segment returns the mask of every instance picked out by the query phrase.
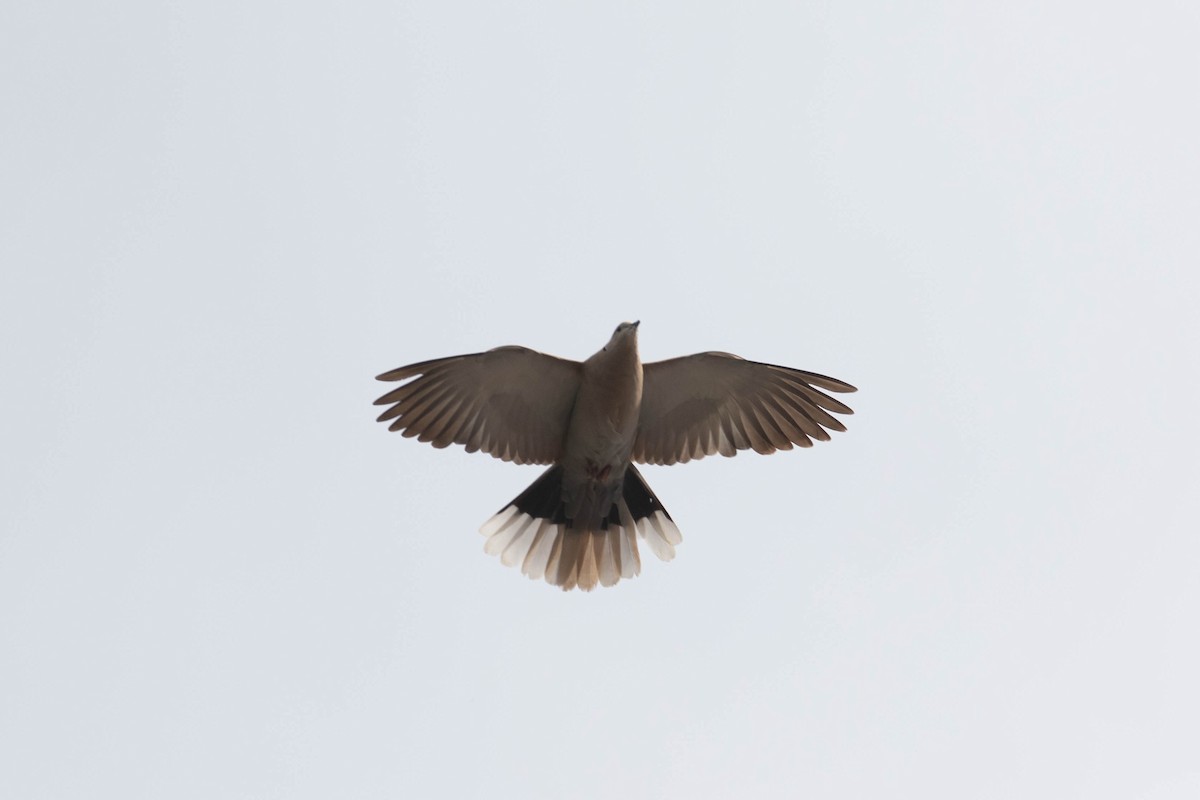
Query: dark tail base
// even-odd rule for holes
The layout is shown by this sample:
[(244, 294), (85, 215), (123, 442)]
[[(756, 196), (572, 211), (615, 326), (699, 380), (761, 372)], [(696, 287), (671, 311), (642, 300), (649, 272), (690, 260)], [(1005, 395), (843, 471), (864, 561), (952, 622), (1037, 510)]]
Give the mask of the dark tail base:
[[(563, 466), (553, 465), (505, 507), (515, 506), (517, 510), (536, 519), (544, 519), (573, 528), (573, 521), (566, 518), (562, 487)], [(658, 512), (662, 512), (668, 520), (672, 518), (636, 468), (631, 463), (626, 470), (621, 495), (635, 523)], [(614, 503), (601, 523), (601, 530), (621, 523), (619, 504)]]

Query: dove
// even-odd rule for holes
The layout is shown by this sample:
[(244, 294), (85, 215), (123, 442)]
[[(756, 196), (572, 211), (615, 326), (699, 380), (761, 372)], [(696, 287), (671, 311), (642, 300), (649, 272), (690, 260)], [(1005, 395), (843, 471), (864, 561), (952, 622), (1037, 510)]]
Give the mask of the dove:
[(833, 414), (850, 415), (853, 410), (827, 393), (856, 392), (855, 386), (824, 375), (749, 360), (724, 352), (705, 352), (643, 365), (638, 355), (638, 321), (618, 324), (607, 344), (583, 363), (516, 346), (410, 364), (378, 375), (377, 380), (403, 383), (374, 401), (387, 408), (377, 418), (392, 430), (442, 449), (454, 443), (512, 463), (549, 465), (539, 478), (481, 526), (486, 551), (533, 579), (569, 590), (611, 586), (640, 573), (639, 538), (661, 560), (670, 561), (683, 538), (674, 521), (634, 464), (671, 465), (714, 455), (733, 456), (744, 449), (767, 454), (830, 439), (829, 431), (847, 430)]

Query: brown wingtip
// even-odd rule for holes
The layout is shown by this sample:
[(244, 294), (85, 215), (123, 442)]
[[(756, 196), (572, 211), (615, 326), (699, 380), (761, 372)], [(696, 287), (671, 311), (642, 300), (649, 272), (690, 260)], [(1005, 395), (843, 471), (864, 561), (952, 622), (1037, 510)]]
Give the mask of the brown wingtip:
[(857, 391), (857, 387), (839, 379), (816, 373), (806, 372), (801, 372), (807, 377), (808, 381), (814, 385), (827, 390), (840, 393), (852, 393)]
[(401, 367), (380, 374), (374, 377), (377, 381), (392, 382), (417, 374), (411, 367)]
[(383, 381), (397, 381), (429, 373), (448, 363), (461, 360), (464, 356), (435, 359), (415, 363), (396, 368), (376, 376), (376, 380)]

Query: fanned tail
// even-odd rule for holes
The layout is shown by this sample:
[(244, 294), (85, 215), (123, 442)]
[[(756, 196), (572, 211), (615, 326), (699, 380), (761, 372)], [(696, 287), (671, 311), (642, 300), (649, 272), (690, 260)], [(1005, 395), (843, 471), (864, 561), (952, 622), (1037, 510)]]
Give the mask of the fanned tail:
[(596, 525), (566, 518), (562, 483), (563, 467), (556, 464), (548, 469), (529, 487), (484, 524), (480, 530), (487, 538), (484, 552), (499, 556), (506, 566), (520, 566), (522, 573), (532, 579), (544, 579), (566, 591), (577, 587), (588, 592), (597, 585), (610, 586), (639, 574), (641, 566), (637, 538), (644, 538), (654, 554), (664, 562), (674, 558), (674, 547), (683, 540), (671, 518), (634, 466), (627, 467), (621, 493), (606, 515)]

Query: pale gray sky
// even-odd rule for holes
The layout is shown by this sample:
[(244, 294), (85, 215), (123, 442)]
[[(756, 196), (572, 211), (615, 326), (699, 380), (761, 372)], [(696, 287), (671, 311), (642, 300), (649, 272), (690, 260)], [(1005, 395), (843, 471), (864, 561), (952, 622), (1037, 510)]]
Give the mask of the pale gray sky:
[[(1193, 798), (1200, 795), (1200, 525), (1200, 379), (1196, 309), (1200, 288), (1200, 11), (1194, 3), (766, 3), (747, 9), (713, 3), (7, 3), (0, 12), (0, 364), (0, 796), (16, 798), (225, 798), (700, 797)], [(809, 450), (644, 470), (685, 536), (678, 557), (610, 590), (564, 594), (485, 557), (477, 527), (539, 472), (403, 439), (374, 423), (375, 374), (405, 363), (513, 343), (583, 359), (604, 343), (617, 321), (640, 318), (644, 360), (715, 349), (833, 375), (859, 385), (849, 432)]]

